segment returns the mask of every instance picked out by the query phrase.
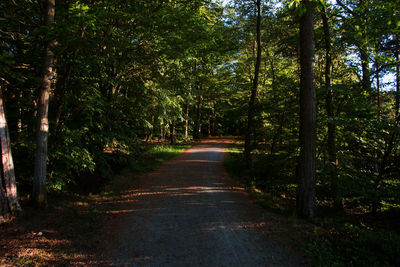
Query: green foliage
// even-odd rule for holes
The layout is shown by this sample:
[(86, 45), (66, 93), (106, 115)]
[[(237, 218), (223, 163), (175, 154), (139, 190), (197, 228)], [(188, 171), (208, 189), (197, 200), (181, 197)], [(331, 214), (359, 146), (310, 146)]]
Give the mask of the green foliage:
[(232, 176), (237, 177), (243, 177), (246, 173), (246, 165), (243, 159), (243, 150), (244, 149), (233, 146), (227, 148), (228, 156), (225, 158), (224, 165), (227, 170)]
[(348, 223), (341, 230), (333, 229), (328, 233), (320, 235), (318, 239), (307, 244), (305, 248), (310, 254), (314, 256), (317, 261), (315, 266), (341, 266), (345, 265), (354, 266), (396, 266), (400, 264), (399, 258), (397, 256), (400, 252), (400, 235), (381, 231), (375, 232), (357, 227)]
[(181, 144), (170, 145), (162, 144), (151, 144), (147, 145), (145, 153), (143, 159), (129, 166), (130, 170), (137, 172), (145, 172), (152, 171), (160, 164), (178, 155), (188, 148), (192, 147), (196, 143), (183, 144), (185, 143)]
[[(204, 97), (205, 114), (199, 120), (201, 124), (215, 122), (217, 102), (221, 102), (218, 90), (224, 87), (223, 83), (216, 86), (218, 79), (209, 77), (210, 73), (219, 74), (218, 67), (235, 48), (235, 42), (230, 40), (233, 30), (223, 22), (225, 18), (222, 7), (209, 1), (174, 2), (134, 1), (106, 1), (98, 2), (67, 1), (57, 3), (55, 24), (45, 28), (42, 7), (38, 1), (7, 1), (0, 4), (1, 11), (0, 22), (0, 73), (5, 82), (4, 87), (11, 138), (14, 142), (15, 166), (20, 180), (28, 183), (32, 176), (35, 131), (35, 118), (37, 110), (37, 91), (41, 84), (42, 60), (42, 44), (48, 39), (56, 39), (57, 43), (53, 50), (55, 54), (57, 77), (54, 81), (50, 102), (49, 123), (48, 187), (58, 190), (65, 190), (74, 184), (78, 189), (80, 183), (93, 183), (96, 188), (111, 178), (117, 168), (139, 162), (144, 155), (142, 140), (156, 138), (165, 139), (171, 132), (181, 139), (190, 140), (193, 126), (196, 119), (194, 98)], [(187, 137), (183, 133), (185, 118), (189, 120)], [(160, 161), (175, 153), (171, 151), (159, 156)], [(190, 106), (189, 115), (185, 114), (185, 103)], [(175, 130), (169, 127), (175, 124)]]
[(253, 163), (252, 168), (248, 170), (244, 160), (243, 149), (234, 146), (227, 149), (229, 153), (224, 163), (225, 167), (230, 174), (248, 187), (259, 204), (268, 209), (273, 210), (279, 213), (291, 214), (293, 206), (292, 201), (296, 194), (296, 181), (294, 178), (294, 165), (295, 159), (293, 155), (283, 154), (270, 155), (261, 150), (255, 151), (253, 155)]

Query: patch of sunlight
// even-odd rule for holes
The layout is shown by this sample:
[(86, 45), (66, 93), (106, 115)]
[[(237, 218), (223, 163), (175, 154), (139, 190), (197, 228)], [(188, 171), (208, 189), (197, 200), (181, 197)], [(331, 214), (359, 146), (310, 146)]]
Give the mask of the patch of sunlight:
[(104, 213), (109, 214), (122, 214), (120, 213), (124, 214), (127, 213), (131, 213), (135, 211), (136, 210), (130, 209), (126, 209), (124, 210), (117, 210), (107, 211)]
[(87, 202), (83, 202), (79, 201), (74, 204), (77, 206), (84, 206), (84, 207), (88, 206), (88, 203)]
[(220, 161), (205, 160), (181, 160), (181, 162), (197, 163), (217, 163)]
[[(390, 210), (392, 208), (400, 208), (400, 203), (396, 203), (384, 201), (381, 201), (382, 206), (382, 210)], [(395, 199), (391, 199), (394, 201), (395, 201)]]

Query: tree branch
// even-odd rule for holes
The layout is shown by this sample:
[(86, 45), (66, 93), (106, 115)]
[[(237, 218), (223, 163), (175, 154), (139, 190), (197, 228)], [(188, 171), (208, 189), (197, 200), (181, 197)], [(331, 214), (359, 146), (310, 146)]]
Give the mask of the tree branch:
[(353, 11), (354, 10), (352, 10), (345, 5), (341, 0), (336, 0), (336, 3), (344, 9), (349, 13), (354, 16), (355, 15)]

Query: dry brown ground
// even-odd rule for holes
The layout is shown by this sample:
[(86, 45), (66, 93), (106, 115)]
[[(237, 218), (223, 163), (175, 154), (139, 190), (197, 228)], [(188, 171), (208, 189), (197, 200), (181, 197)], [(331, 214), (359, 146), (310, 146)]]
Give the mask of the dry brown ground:
[(95, 203), (94, 199), (81, 197), (78, 199), (59, 199), (52, 197), (50, 207), (44, 211), (39, 211), (31, 207), (25, 205), (23, 215), (7, 223), (0, 225), (0, 266), (13, 266), (74, 265), (82, 265), (91, 264), (95, 258), (97, 243), (95, 233), (99, 226), (98, 216), (93, 210)]

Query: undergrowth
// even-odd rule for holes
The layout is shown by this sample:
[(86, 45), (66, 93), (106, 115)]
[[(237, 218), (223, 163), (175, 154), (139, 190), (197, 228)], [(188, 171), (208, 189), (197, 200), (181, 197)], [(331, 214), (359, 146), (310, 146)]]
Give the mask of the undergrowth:
[(141, 173), (144, 172), (153, 171), (158, 165), (178, 155), (190, 147), (195, 145), (190, 143), (189, 144), (185, 143), (186, 144), (147, 144), (146, 151), (142, 160), (137, 162), (128, 167), (132, 171)]
[[(400, 266), (400, 236), (392, 222), (392, 229), (383, 229), (376, 223), (377, 219), (373, 217), (367, 217), (354, 213), (353, 209), (345, 212), (336, 212), (329, 205), (324, 195), (327, 190), (322, 183), (317, 183), (317, 196), (322, 198), (317, 203), (319, 216), (312, 221), (314, 232), (310, 232), (309, 228), (303, 229), (307, 234), (309, 240), (300, 246), (313, 259), (316, 266)], [(240, 182), (249, 189), (250, 194), (257, 203), (270, 211), (288, 216), (295, 216), (296, 183), (295, 174), (295, 157), (289, 154), (281, 153), (270, 154), (256, 149), (252, 155), (252, 169), (246, 169), (242, 146), (234, 144), (227, 149), (228, 155), (225, 159), (225, 167), (232, 177)]]
[(138, 178), (137, 174), (147, 173), (155, 170), (158, 166), (164, 162), (169, 160), (183, 152), (185, 150), (195, 145), (195, 143), (180, 143), (176, 144), (147, 144), (140, 160), (130, 161), (130, 164), (125, 166), (115, 173), (112, 179), (103, 189), (101, 193), (102, 198), (106, 198), (115, 195), (119, 191), (128, 185), (131, 184), (132, 180)]

